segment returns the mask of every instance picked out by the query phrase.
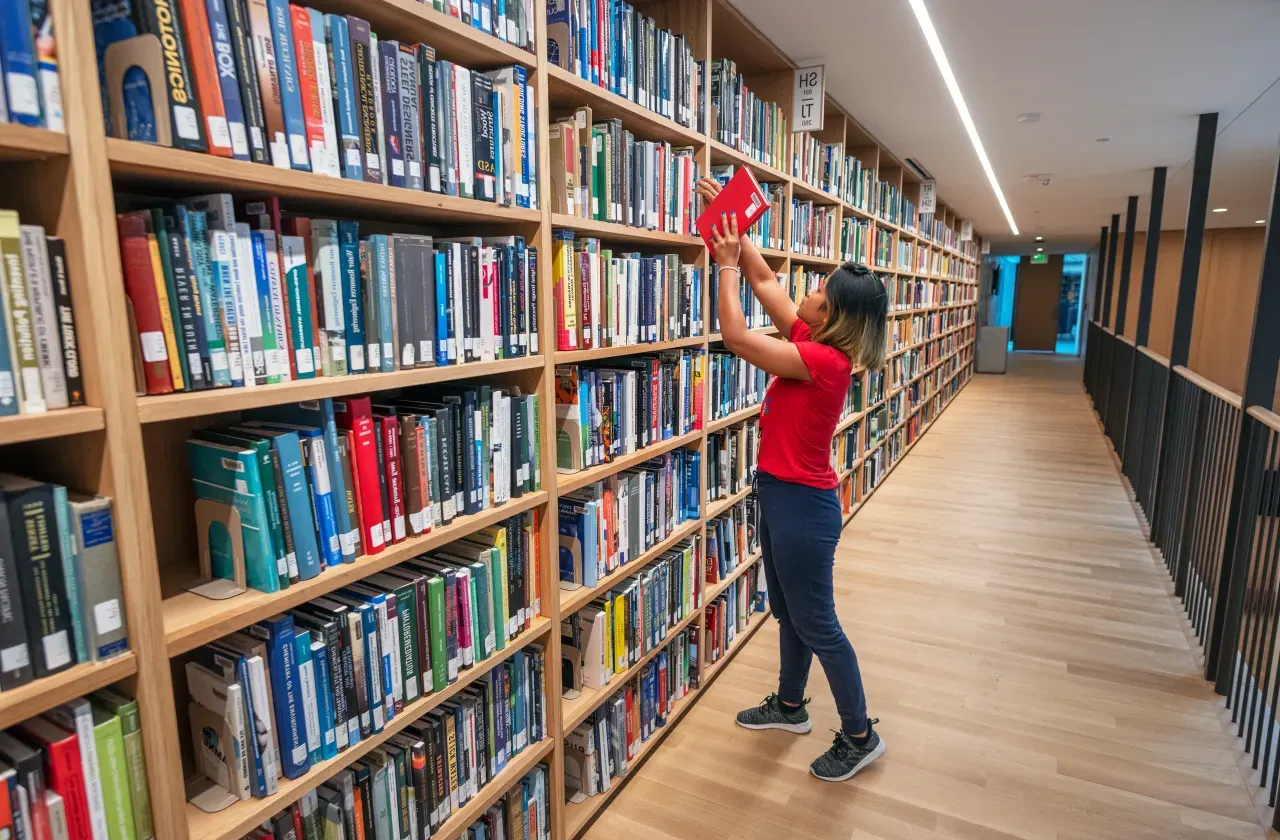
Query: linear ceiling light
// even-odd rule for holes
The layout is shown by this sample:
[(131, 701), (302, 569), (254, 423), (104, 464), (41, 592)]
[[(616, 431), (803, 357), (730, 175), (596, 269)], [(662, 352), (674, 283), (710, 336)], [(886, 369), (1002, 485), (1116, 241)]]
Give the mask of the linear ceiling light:
[(1019, 231), (979, 136), (950, 65), (924, 3), (924, 0), (908, 0), (945, 82), (958, 112), (994, 193), (998, 200), (1013, 234), (1019, 236)]

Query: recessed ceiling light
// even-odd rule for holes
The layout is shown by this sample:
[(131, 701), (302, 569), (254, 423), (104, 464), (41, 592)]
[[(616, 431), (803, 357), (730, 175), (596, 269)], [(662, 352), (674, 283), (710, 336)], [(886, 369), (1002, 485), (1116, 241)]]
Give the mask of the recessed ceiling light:
[(974, 124), (948, 60), (927, 10), (924, 5), (924, 0), (908, 0), (916, 17), (924, 36), (946, 85), (984, 171), (996, 196), (1012, 232), (1016, 237), (1019, 233), (1018, 228), (1003, 194)]
[(1108, 137), (1102, 137), (1096, 139), (1097, 144), (1098, 143), (1105, 143), (1109, 142), (1110, 138)]
[(1016, 119), (1018, 123), (1035, 123), (1039, 121), (1042, 115), (1040, 112), (1026, 112), (1017, 115)]
[(1266, 220), (1264, 219), (1260, 219), (1255, 221), (1256, 224), (1266, 224)]
[(1036, 242), (1042, 242), (1044, 241), (1044, 237), (1042, 236), (1036, 236), (1035, 239)]
[(1043, 252), (1045, 248), (1041, 247), (1036, 248), (1037, 252)]
[(1227, 212), (1227, 208), (1214, 208), (1211, 212), (1218, 213), (1223, 213)]

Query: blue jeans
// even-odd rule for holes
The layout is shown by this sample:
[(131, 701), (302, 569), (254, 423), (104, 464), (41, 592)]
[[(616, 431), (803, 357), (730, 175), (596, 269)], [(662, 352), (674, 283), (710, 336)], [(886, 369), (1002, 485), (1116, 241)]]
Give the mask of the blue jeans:
[(784, 703), (801, 704), (814, 654), (818, 657), (833, 693), (844, 731), (853, 736), (867, 729), (866, 701), (856, 655), (837, 618), (834, 604), (833, 567), (843, 519), (836, 492), (783, 481), (763, 472), (757, 472), (757, 485), (760, 504), (759, 533), (770, 606), (779, 625), (781, 662), (778, 695)]

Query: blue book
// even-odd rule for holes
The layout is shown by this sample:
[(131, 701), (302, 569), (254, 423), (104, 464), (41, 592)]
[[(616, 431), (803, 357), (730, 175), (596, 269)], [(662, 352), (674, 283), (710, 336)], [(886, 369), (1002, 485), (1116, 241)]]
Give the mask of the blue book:
[[(240, 331), (232, 277), (234, 258), (234, 236), (222, 231), (209, 231), (208, 235), (210, 244), (210, 263), (213, 292), (225, 329), (228, 369), (228, 376), (233, 387), (244, 386), (244, 369), (240, 338), (248, 339)], [(197, 230), (207, 229), (207, 215), (193, 213), (192, 218)]]
[(211, 257), (207, 227), (207, 215), (203, 212), (190, 210), (182, 203), (175, 203), (172, 208), (180, 232), (185, 236), (201, 304), (199, 314), (208, 346), (214, 387), (228, 387), (232, 385), (222, 318), (222, 301), (216, 285)]
[(366, 686), (369, 698), (372, 732), (377, 733), (383, 730), (385, 723), (385, 695), (382, 688), (381, 647), (380, 643), (377, 611), (371, 603), (358, 604), (357, 609), (361, 616), (364, 629)]
[(267, 0), (272, 32), (284, 123), (288, 140), (291, 167), (296, 170), (310, 172), (307, 136), (292, 34), (292, 19), (288, 0)]
[(361, 284), (359, 248), (359, 224), (354, 220), (339, 220), (338, 225), (340, 257), (341, 286), (348, 357), (348, 368), (350, 373), (364, 373), (366, 369), (364, 353), (365, 349), (365, 339), (363, 308), (363, 292)]
[(356, 89), (350, 52), (348, 24), (344, 16), (329, 14), (324, 16), (328, 33), (328, 44), (332, 62), (337, 128), (340, 136), (342, 172), (345, 178), (362, 181), (364, 176), (359, 136), (360, 126), (357, 109)]
[[(225, 638), (196, 650), (193, 654), (193, 660), (204, 665), (216, 673), (221, 673), (225, 679), (239, 683), (244, 706), (246, 732), (260, 732), (264, 730), (258, 723), (258, 717), (263, 711), (255, 703), (247, 657)], [(251, 794), (258, 798), (270, 795), (275, 790), (268, 790), (263, 742), (256, 737), (245, 738), (248, 743), (248, 772)], [(276, 781), (272, 764), (272, 784)]]
[(399, 77), (399, 42), (378, 40), (380, 84), (382, 98), (382, 132), (384, 140), (385, 167), (389, 186), (406, 187), (406, 177), (403, 142), (403, 121), (400, 108)]
[(320, 756), (321, 760), (327, 760), (337, 755), (337, 743), (332, 679), (329, 666), (327, 646), (321, 641), (313, 641), (311, 645), (311, 659), (313, 663), (317, 700), (317, 713), (321, 743)]
[(258, 420), (271, 421), (296, 431), (301, 428), (316, 428), (323, 432), (327, 470), (342, 561), (346, 563), (354, 562), (357, 542), (357, 532), (345, 502), (347, 490), (339, 456), (336, 421), (331, 398), (323, 398), (319, 400), (268, 407), (253, 411), (250, 416)]
[(435, 360), (437, 366), (445, 366), (449, 364), (450, 355), (449, 350), (451, 340), (450, 335), (450, 320), (448, 312), (448, 258), (444, 252), (436, 251), (434, 255), (434, 271), (436, 310), (436, 337)]
[(517, 751), (521, 751), (527, 744), (527, 704), (528, 700), (527, 689), (527, 656), (523, 650), (515, 653), (512, 660), (513, 683), (515, 687), (514, 698), (515, 740)]
[(316, 577), (321, 572), (323, 556), (316, 538), (317, 528), (313, 513), (310, 488), (311, 480), (299, 433), (293, 430), (252, 423), (242, 430), (271, 439), (273, 448), (279, 459), (291, 534), (299, 579), (306, 580)]
[[(310, 631), (295, 628), (294, 639), (295, 657), (297, 664), (299, 695), (304, 716), (303, 727), (304, 741), (308, 754), (308, 762), (313, 765), (319, 762), (322, 756), (320, 733), (319, 707), (321, 702), (318, 687), (315, 680), (315, 660), (312, 654), (312, 644)], [(321, 644), (322, 658), (324, 649)]]
[(197, 520), (200, 521), (201, 502), (212, 503), (206, 538), (209, 552), (210, 572), (215, 578), (234, 579), (233, 535), (228, 531), (229, 519), (217, 512), (217, 506), (234, 508), (238, 514), (245, 558), (246, 581), (251, 588), (271, 594), (280, 590), (279, 578), (271, 544), (262, 483), (255, 451), (201, 440), (187, 440), (186, 446), (197, 502)]
[(241, 160), (250, 160), (246, 123), (232, 44), (232, 36), (225, 6), (225, 0), (205, 0), (209, 27), (215, 59), (218, 67), (218, 75), (228, 126), (234, 159)]
[(0, 5), (0, 64), (4, 72), (3, 80), (10, 122), (33, 127), (42, 127), (42, 120), (32, 19), (28, 0), (4, 0)]
[(304, 457), (307, 465), (315, 521), (319, 536), (320, 554), (326, 566), (339, 566), (343, 561), (341, 543), (339, 536), (332, 486), (330, 481), (331, 473), (328, 463), (324, 433), (320, 428), (301, 428), (297, 430), (302, 441)]
[(518, 207), (530, 208), (530, 143), (531, 139), (529, 134), (530, 122), (528, 118), (531, 101), (525, 68), (516, 64), (513, 68), (513, 90), (520, 100), (520, 125), (511, 127), (512, 131), (519, 131), (521, 139), (520, 148), (521, 153), (520, 184), (516, 185), (516, 203)]
[(289, 779), (297, 778), (309, 770), (310, 761), (305, 732), (305, 710), (300, 684), (293, 618), (279, 613), (245, 629), (245, 633), (266, 643), (272, 703), (282, 774)]

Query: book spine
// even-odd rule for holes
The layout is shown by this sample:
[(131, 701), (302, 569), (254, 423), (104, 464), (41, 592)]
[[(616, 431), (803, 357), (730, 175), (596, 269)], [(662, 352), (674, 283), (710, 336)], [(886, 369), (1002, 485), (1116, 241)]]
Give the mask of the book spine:
[[(242, 71), (237, 65), (236, 49), (233, 41), (239, 34), (233, 34), (230, 28), (226, 3), (236, 3), (238, 0), (204, 0), (204, 8), (224, 111), (232, 157), (239, 160), (250, 160), (250, 146), (245, 113), (246, 111), (239, 76)], [(214, 134), (212, 121), (210, 123), (210, 134)]]
[(426, 190), (437, 193), (445, 191), (442, 176), (442, 147), (440, 105), (435, 50), (428, 45), (419, 45), (418, 50), (418, 74), (421, 92), (421, 119), (423, 134), (421, 141), (423, 155), (424, 177), (423, 185)]
[(325, 16), (332, 70), (336, 117), (340, 139), (340, 161), (343, 177), (354, 180), (364, 180), (361, 140), (362, 125), (358, 99), (358, 89), (353, 71), (349, 30), (347, 19), (341, 16), (329, 14)]
[(197, 318), (196, 305), (197, 296), (185, 239), (177, 230), (167, 230), (164, 235), (164, 245), (168, 250), (168, 258), (174, 283), (173, 309), (177, 312), (177, 334), (190, 376), (189, 384), (192, 390), (204, 389), (213, 385), (204, 374), (212, 372), (207, 342), (204, 333), (202, 319)]
[(43, 227), (22, 225), (20, 231), (22, 258), (31, 312), (38, 366), (47, 409), (58, 409), (67, 407), (69, 403), (62, 357), (54, 293), (48, 259), (48, 249)]
[(203, 117), (209, 153), (230, 159), (234, 153), (219, 75), (219, 65), (215, 53), (215, 42), (210, 27), (204, 0), (178, 0), (181, 13), (181, 23), (186, 35), (186, 44), (196, 102), (200, 113)]
[(61, 549), (55, 509), (53, 485), (38, 485), (33, 488), (9, 494), (8, 498), (10, 525), (14, 527), (16, 556), (23, 603), (26, 610), (28, 638), (39, 640), (39, 645), (32, 645), (36, 676), (49, 676), (74, 664), (74, 648), (71, 636), (72, 630), (63, 569), (61, 563)]
[[(225, 13), (227, 31), (235, 63), (235, 78), (239, 88), (239, 96), (244, 118), (244, 128), (247, 133), (249, 159), (256, 163), (271, 163), (264, 105), (254, 53), (253, 34), (248, 23), (248, 12), (243, 0), (207, 0), (211, 6), (220, 5)], [(235, 128), (232, 122), (233, 149), (235, 140)], [(229, 101), (224, 93), (224, 103)]]
[(265, 339), (270, 329), (269, 325), (264, 327), (264, 317), (270, 318), (270, 307), (263, 307), (253, 244), (252, 233), (247, 224), (239, 223), (234, 225), (231, 254), (232, 289), (237, 308), (237, 319), (240, 325), (242, 354), (245, 366), (245, 385), (262, 385), (267, 383), (269, 374)]
[(344, 220), (338, 223), (340, 250), (339, 285), (347, 356), (346, 365), (351, 373), (364, 373), (366, 369), (363, 293), (361, 281), (361, 263), (359, 257), (359, 231), (357, 222)]
[(291, 168), (289, 141), (285, 120), (275, 45), (268, 0), (245, 0), (246, 17), (251, 40), (265, 127), (265, 141), (272, 165), (286, 169)]
[(301, 171), (311, 171), (307, 140), (308, 136), (299, 82), (296, 53), (292, 36), (292, 24), (288, 0), (266, 0), (276, 61), (277, 78), (290, 164), (293, 169)]
[(351, 62), (360, 131), (359, 138), (363, 161), (364, 181), (371, 183), (383, 183), (383, 171), (377, 131), (377, 105), (373, 75), (374, 59), (369, 25), (366, 21), (348, 16), (347, 21), (350, 34)]
[(308, 153), (312, 171), (322, 174), (330, 174), (328, 167), (328, 148), (326, 144), (325, 125), (322, 116), (316, 52), (312, 36), (311, 10), (298, 5), (288, 5), (292, 33), (299, 99), (301, 106)]
[(325, 152), (322, 167), (313, 159), (313, 166), (333, 177), (342, 177), (341, 160), (341, 148), (338, 138), (338, 117), (335, 111), (336, 105), (332, 61), (326, 37), (325, 15), (314, 9), (307, 9), (311, 34), (311, 47), (314, 57), (316, 91)]
[(43, 123), (37, 79), (37, 62), (29, 4), (25, 2), (8, 2), (0, 5), (0, 52), (3, 56), (0, 67), (4, 71), (0, 82), (8, 112), (7, 121), (33, 127), (41, 127)]
[(399, 61), (399, 44), (394, 41), (378, 41), (378, 64), (381, 112), (383, 116), (382, 142), (387, 183), (396, 187), (406, 187), (406, 172), (403, 139), (403, 116), (401, 108)]
[(280, 241), (284, 261), (287, 296), (289, 307), (288, 318), (291, 326), (292, 344), (290, 350), (293, 354), (298, 379), (311, 379), (316, 376), (314, 351), (311, 346), (312, 324), (309, 300), (312, 284), (307, 265), (305, 239), (295, 236), (283, 236)]
[(147, 232), (148, 251), (152, 264), (152, 274), (159, 308), (162, 330), (171, 377), (176, 390), (185, 390), (189, 381), (185, 372), (186, 362), (185, 358), (178, 350), (178, 336), (175, 325), (179, 320), (176, 310), (176, 292), (171, 289), (173, 280), (170, 272), (166, 270), (168, 254), (167, 247), (162, 248), (160, 240), (164, 233), (148, 227)]
[(205, 128), (201, 121), (197, 95), (188, 56), (187, 41), (179, 15), (171, 0), (142, 0), (135, 9), (139, 31), (154, 35), (160, 40), (172, 129), (172, 142), (175, 147), (190, 151), (204, 152), (208, 150)]
[(247, 336), (243, 335), (238, 311), (239, 307), (234, 290), (233, 270), (235, 235), (224, 231), (208, 231), (210, 261), (211, 299), (215, 301), (225, 339), (226, 377), (230, 385), (238, 387), (245, 384), (244, 354), (242, 350), (242, 340), (247, 341)]
[[(117, 217), (125, 289), (136, 323), (148, 394), (166, 394), (174, 391), (153, 271), (153, 265), (142, 214), (122, 214)], [(15, 361), (22, 375), (23, 413), (45, 410), (37, 369), (33, 382), (30, 371), (33, 366), (24, 359), (29, 352), (31, 363), (35, 361), (25, 289), (22, 284), (13, 282), (14, 265), (10, 260), (8, 250), (3, 252), (9, 276), (7, 287), (6, 314), (11, 318), (10, 331), (19, 349)], [(0, 249), (5, 249), (4, 231), (0, 228)], [(32, 386), (37, 403), (32, 404)]]
[(79, 577), (76, 570), (75, 545), (66, 487), (53, 485), (53, 508), (57, 525), (60, 550), (57, 560), (61, 565), (70, 619), (70, 633), (76, 662), (90, 662), (86, 625), (87, 617), (83, 611), (82, 594)]
[(418, 191), (423, 189), (422, 118), (421, 114), (422, 100), (418, 72), (417, 45), (402, 42), (398, 47), (398, 83), (405, 169), (405, 186)]

